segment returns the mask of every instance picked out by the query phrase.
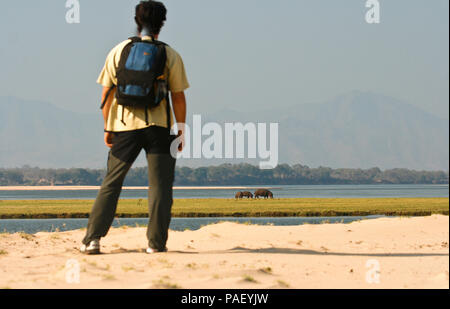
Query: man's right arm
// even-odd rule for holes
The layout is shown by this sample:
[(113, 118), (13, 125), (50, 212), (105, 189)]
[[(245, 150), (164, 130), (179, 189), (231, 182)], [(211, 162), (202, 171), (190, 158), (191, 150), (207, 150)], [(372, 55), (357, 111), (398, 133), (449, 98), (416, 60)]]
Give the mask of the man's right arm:
[[(104, 120), (104, 128), (106, 131), (106, 127), (111, 106), (113, 100), (115, 89), (109, 90), (112, 88), (108, 87), (103, 87), (101, 102), (104, 102), (107, 94), (109, 93), (107, 100), (102, 110), (102, 112)], [(111, 132), (106, 132), (105, 130), (104, 136), (104, 140), (107, 147), (111, 148), (112, 146), (112, 141), (113, 133)]]

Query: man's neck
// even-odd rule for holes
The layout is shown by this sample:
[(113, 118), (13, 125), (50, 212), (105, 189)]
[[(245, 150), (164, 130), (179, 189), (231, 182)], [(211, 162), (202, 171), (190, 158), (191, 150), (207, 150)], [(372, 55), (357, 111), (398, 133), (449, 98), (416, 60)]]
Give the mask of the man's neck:
[(156, 40), (158, 39), (158, 35), (153, 35), (149, 33), (144, 30), (144, 31), (139, 34), (139, 35), (141, 38), (145, 36), (148, 36), (154, 38)]

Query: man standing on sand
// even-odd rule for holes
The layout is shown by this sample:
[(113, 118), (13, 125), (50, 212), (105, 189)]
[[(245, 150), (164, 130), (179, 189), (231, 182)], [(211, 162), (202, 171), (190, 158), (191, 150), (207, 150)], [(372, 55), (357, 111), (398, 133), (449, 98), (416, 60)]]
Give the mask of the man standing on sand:
[[(139, 36), (125, 41), (113, 48), (107, 57), (106, 62), (97, 82), (103, 86), (102, 105), (105, 127), (104, 142), (110, 149), (107, 162), (107, 171), (90, 215), (86, 233), (80, 251), (87, 254), (100, 254), (100, 238), (106, 235), (114, 219), (119, 197), (126, 174), (142, 149), (145, 149), (148, 163), (149, 188), (148, 195), (149, 219), (147, 230), (148, 246), (146, 253), (162, 252), (167, 251), (166, 245), (173, 201), (172, 187), (174, 178), (175, 159), (170, 152), (170, 145), (174, 138), (170, 133), (170, 127), (173, 122), (168, 93), (170, 91), (174, 113), (177, 123), (184, 124), (186, 115), (186, 102), (184, 92), (189, 86), (182, 59), (177, 52), (157, 39), (166, 18), (166, 8), (160, 1), (141, 1), (136, 7), (135, 19)], [(152, 64), (161, 68), (160, 75), (145, 75), (144, 69), (136, 69), (136, 66), (148, 66)], [(149, 104), (144, 106), (137, 104), (141, 91), (149, 103), (149, 92), (154, 93), (151, 99), (158, 102), (153, 105)], [(151, 90), (158, 85), (167, 85), (165, 89)], [(154, 76), (155, 84), (150, 84), (148, 76)], [(162, 64), (158, 66), (157, 59), (162, 59)], [(182, 151), (182, 143), (177, 150)]]

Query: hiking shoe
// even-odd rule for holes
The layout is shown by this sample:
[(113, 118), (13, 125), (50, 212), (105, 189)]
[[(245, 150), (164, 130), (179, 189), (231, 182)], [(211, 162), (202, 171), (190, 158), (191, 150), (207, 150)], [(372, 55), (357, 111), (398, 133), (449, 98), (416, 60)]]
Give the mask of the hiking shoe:
[(82, 246), (80, 248), (80, 252), (86, 254), (100, 254), (100, 241), (101, 240), (97, 239), (89, 242), (88, 245), (82, 244)]
[(162, 250), (154, 249), (149, 247), (146, 249), (146, 253), (148, 254), (157, 253), (166, 252), (168, 251), (167, 247)]

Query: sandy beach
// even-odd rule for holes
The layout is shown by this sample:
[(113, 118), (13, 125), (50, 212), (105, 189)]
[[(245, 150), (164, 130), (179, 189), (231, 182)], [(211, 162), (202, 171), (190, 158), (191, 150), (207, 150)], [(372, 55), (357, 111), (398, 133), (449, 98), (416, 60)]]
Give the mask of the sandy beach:
[(449, 288), (449, 216), (434, 215), (428, 217), (398, 218), (387, 218), (359, 221), (348, 224), (333, 224), (290, 226), (262, 226), (231, 223), (226, 222), (207, 226), (195, 231), (169, 232), (168, 252), (149, 255), (142, 252), (146, 246), (145, 229), (141, 227), (115, 228), (101, 241), (103, 254), (95, 256), (81, 255), (77, 249), (84, 234), (83, 230), (50, 233), (24, 234), (0, 234), (0, 288), (323, 288)]

